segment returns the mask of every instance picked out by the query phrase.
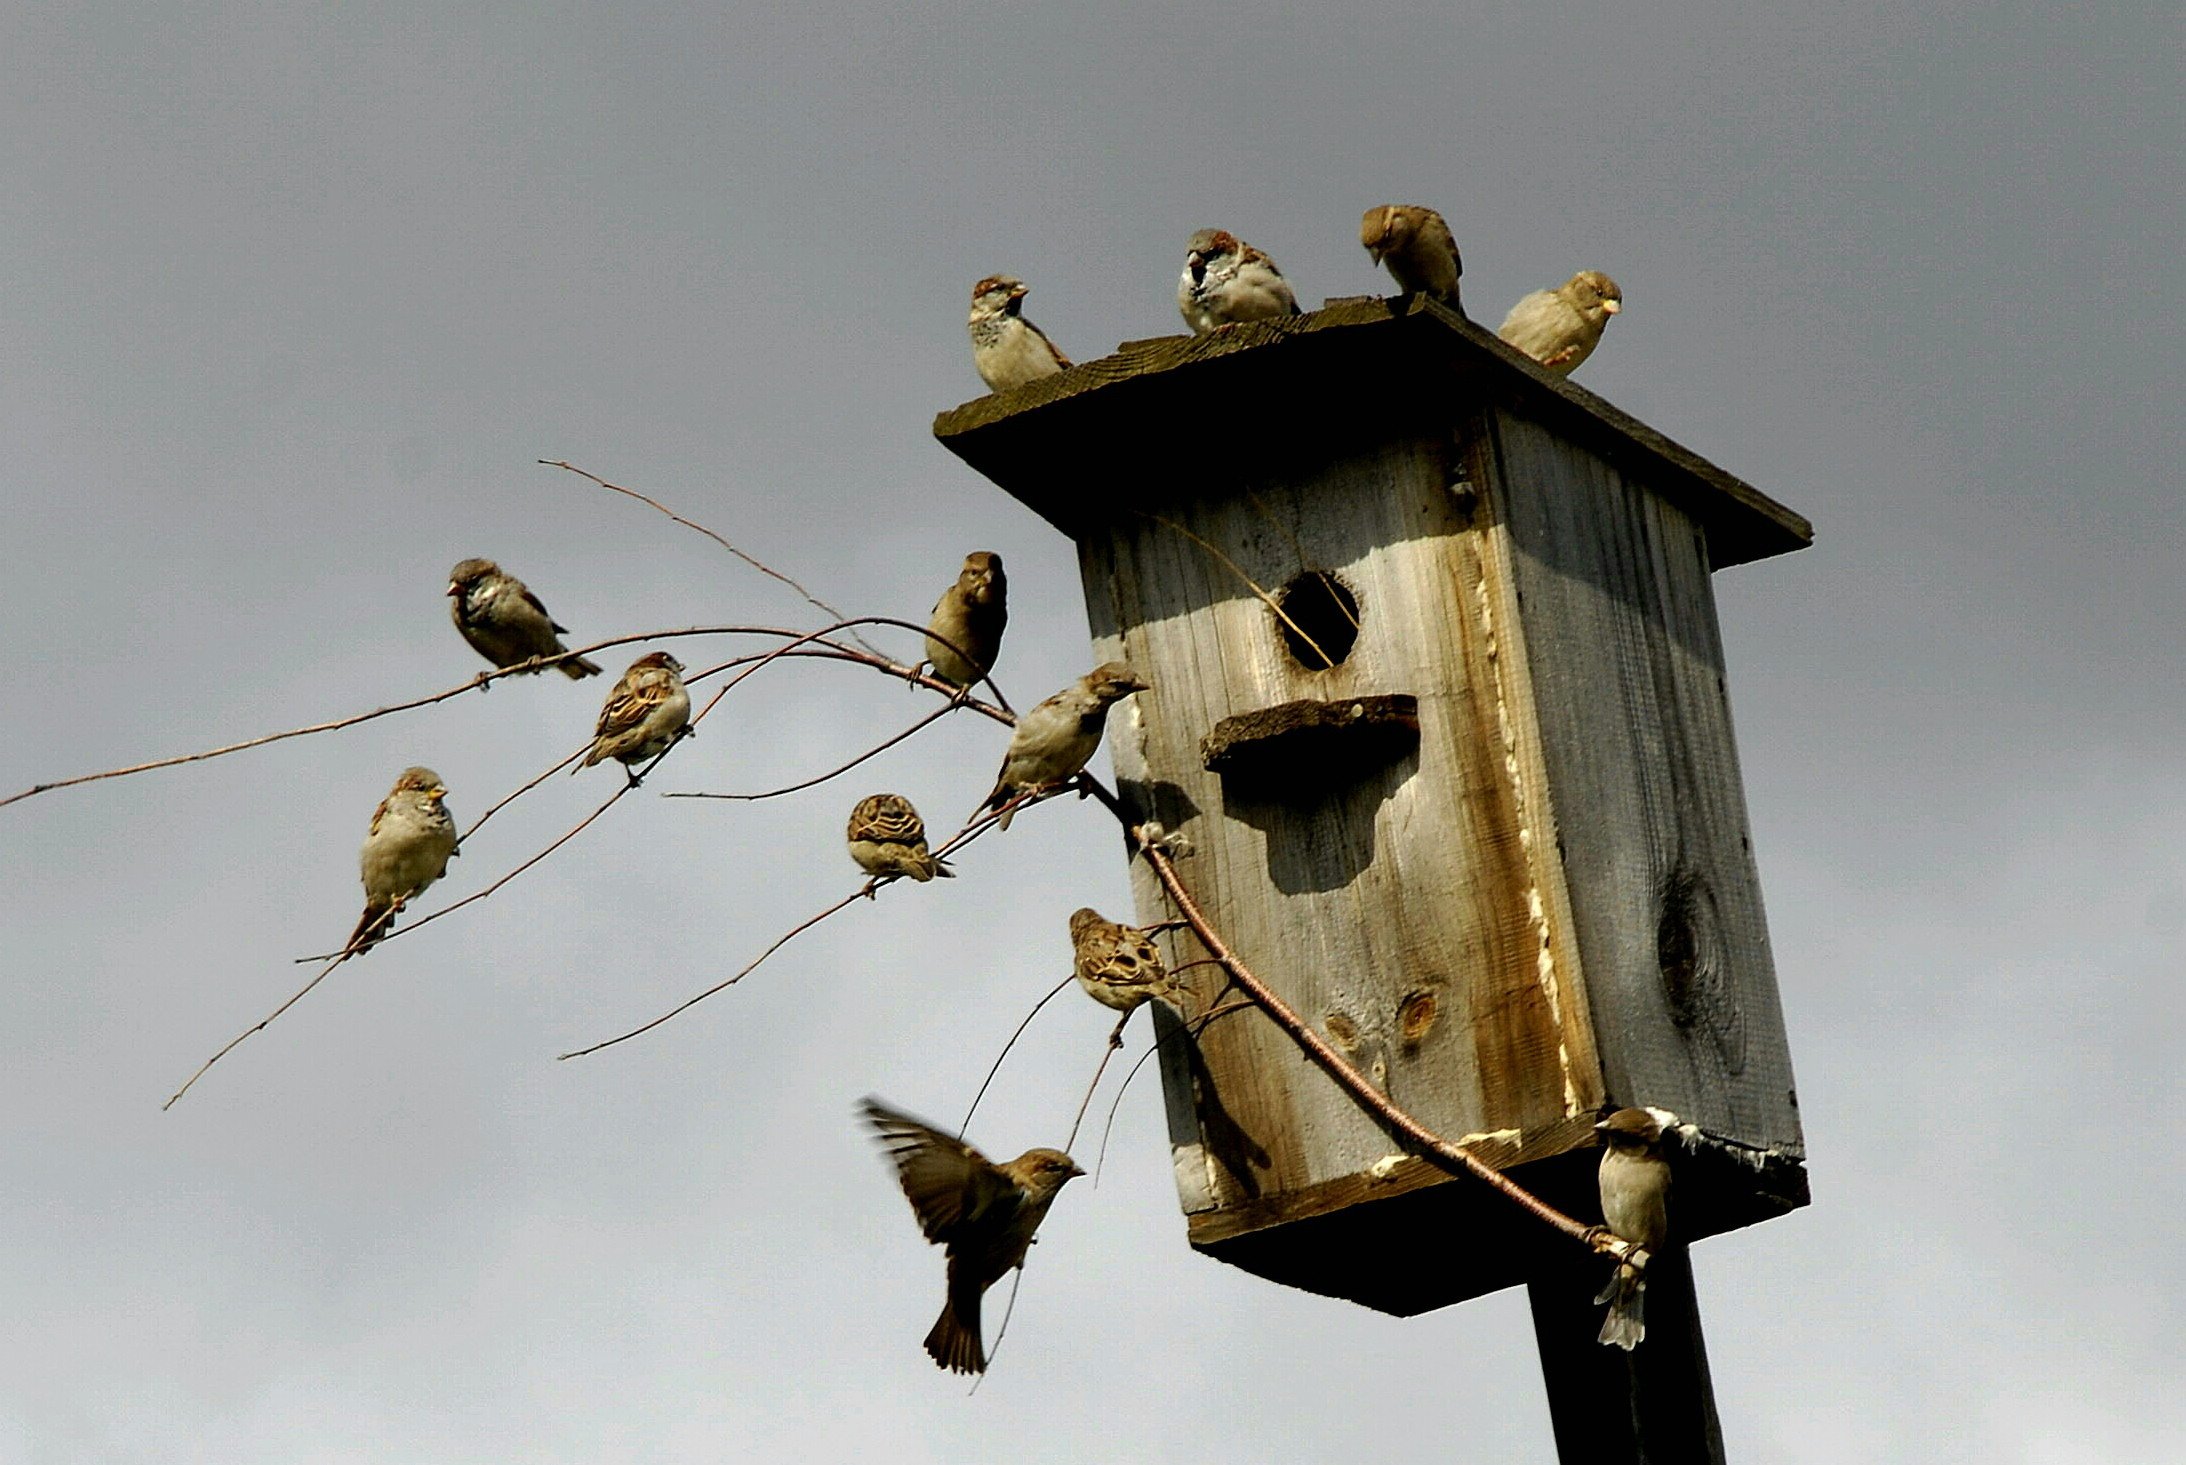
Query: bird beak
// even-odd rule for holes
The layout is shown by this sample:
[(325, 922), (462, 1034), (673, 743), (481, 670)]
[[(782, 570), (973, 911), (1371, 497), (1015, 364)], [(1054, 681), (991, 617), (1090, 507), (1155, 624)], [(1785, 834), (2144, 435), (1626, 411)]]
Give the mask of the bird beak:
[(428, 793), (428, 798), (435, 802), (443, 801), (447, 795), (448, 791), (444, 786), (434, 786)]
[(1070, 1174), (1073, 1177), (1083, 1177), (1087, 1172), (1073, 1162), (1071, 1165)]
[(1621, 311), (1621, 302), (1614, 300), (1603, 300), (1602, 305), (1605, 314), (1614, 315)]
[(451, 581), (445, 593), (450, 596), (455, 596), (461, 594), (461, 587), (455, 582)]
[(1020, 285), (1008, 291), (1010, 300), (1017, 300), (1022, 298), (1028, 294), (1028, 287)]

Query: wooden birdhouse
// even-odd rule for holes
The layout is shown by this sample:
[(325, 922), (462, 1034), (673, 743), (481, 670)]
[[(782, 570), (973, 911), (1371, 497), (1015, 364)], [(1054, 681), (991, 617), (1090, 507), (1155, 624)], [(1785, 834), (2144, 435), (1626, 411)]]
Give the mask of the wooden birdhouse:
[[(1148, 342), (941, 415), (934, 430), (947, 447), (1076, 540), (1097, 661), (1120, 657), (1152, 685), (1111, 718), (1109, 740), (1125, 802), (1191, 842), (1181, 873), (1234, 949), (1401, 1107), (1489, 1161), (1574, 1214), (1593, 1217), (1594, 1123), (1607, 1106), (1657, 1105), (1698, 1126), (1704, 1140), (1678, 1159), (1677, 1228), (1690, 1240), (1805, 1204), (1801, 1130), (1737, 765), (1710, 574), (1810, 543), (1804, 519), (1436, 304), (1356, 300), (1300, 317)], [(1177, 1182), (1194, 1247), (1276, 1280), (1407, 1315), (1526, 1280), (1554, 1240), (1483, 1186), (1412, 1157), (1259, 1013), (1239, 1011), (1165, 1044), (1163, 1061)], [(1141, 861), (1134, 864), (1139, 919), (1172, 916)], [(1218, 971), (1195, 971), (1202, 1009), (1217, 1000)], [(1185, 933), (1174, 958), (1204, 955)]]

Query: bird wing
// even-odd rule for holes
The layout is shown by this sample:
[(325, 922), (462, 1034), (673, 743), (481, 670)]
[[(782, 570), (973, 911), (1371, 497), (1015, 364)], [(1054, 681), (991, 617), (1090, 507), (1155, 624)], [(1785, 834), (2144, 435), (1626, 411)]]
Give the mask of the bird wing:
[(395, 796), (391, 793), (380, 801), (373, 814), (368, 830), (368, 836), (375, 836), (379, 833), (383, 820), (390, 814)]
[(922, 821), (908, 801), (893, 795), (876, 795), (863, 800), (853, 812), (848, 831), (849, 839), (896, 844), (910, 844), (922, 840), (925, 832)]
[(1167, 970), (1158, 948), (1146, 932), (1113, 923), (1090, 935), (1081, 952), (1081, 968), (1094, 979), (1116, 986), (1158, 986), (1166, 982)]
[(1021, 1195), (1005, 1174), (974, 1147), (868, 1097), (861, 1108), (897, 1170), (899, 1181), (929, 1242), (948, 1242), (969, 1223), (991, 1217), (997, 1203), (1014, 1203)]
[(607, 737), (634, 729), (644, 722), (670, 695), (671, 683), (666, 676), (640, 679), (626, 677), (617, 687), (602, 709), (596, 730), (596, 737)]
[(555, 632), (567, 634), (567, 628), (555, 621), (535, 593), (527, 586), (520, 587), (522, 600), (546, 622)]

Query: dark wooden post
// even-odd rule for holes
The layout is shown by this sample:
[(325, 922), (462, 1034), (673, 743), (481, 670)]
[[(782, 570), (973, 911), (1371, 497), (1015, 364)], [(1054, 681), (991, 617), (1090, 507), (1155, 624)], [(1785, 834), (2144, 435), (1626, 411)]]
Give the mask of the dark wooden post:
[[(1717, 569), (1803, 548), (1811, 530), (1798, 515), (1434, 303), (1363, 300), (1196, 337), (1153, 340), (940, 416), (942, 443), (1076, 540), (1096, 660), (1122, 659), (1150, 683), (1108, 725), (1120, 796), (1136, 819), (1158, 821), (1197, 848), (1181, 873), (1215, 928), (1320, 1035), (1407, 1112), (1576, 1215), (1593, 1215), (1594, 1119), (1628, 1103), (1668, 1109), (1688, 1123), (1674, 1223), (1688, 1242), (1806, 1202), (1801, 1132), (1737, 767), (1710, 576)], [(1163, 1048), (1175, 1173), (1193, 1247), (1269, 1278), (1406, 1316), (1519, 1283), (1593, 1294), (1579, 1255), (1481, 1186), (1412, 1156), (1278, 1031), (1245, 1015)], [(1588, 1388), (1624, 1356), (1598, 1346), (1558, 1289), (1543, 1358), (1584, 1336)], [(1165, 896), (1142, 862), (1132, 871), (1140, 920), (1162, 920)], [(1681, 1315), (1668, 1271), (1650, 1288), (1664, 1324)], [(1650, 1337), (1637, 1368), (1670, 1370), (1675, 1349)], [(1682, 1392), (1706, 1380), (1690, 1307), (1692, 1347)], [(1204, 954), (1178, 933), (1173, 960)]]
[(1723, 1465), (1725, 1458), (1687, 1250), (1668, 1250), (1653, 1261), (1646, 1296), (1647, 1338), (1629, 1354), (1595, 1341), (1604, 1308), (1594, 1303), (1606, 1271), (1600, 1260), (1565, 1251), (1528, 1281), (1528, 1291), (1559, 1460), (1577, 1465)]

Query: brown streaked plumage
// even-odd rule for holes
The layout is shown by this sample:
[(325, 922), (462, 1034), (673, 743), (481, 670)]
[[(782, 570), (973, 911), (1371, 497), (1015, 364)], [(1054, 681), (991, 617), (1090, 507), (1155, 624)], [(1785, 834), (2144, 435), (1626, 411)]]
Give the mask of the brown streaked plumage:
[[(975, 813), (1003, 807), (1019, 794), (1065, 783), (1083, 769), (1098, 749), (1110, 708), (1119, 700), (1149, 687), (1134, 677), (1125, 663), (1110, 661), (1032, 708), (1019, 719), (993, 790)], [(998, 820), (1001, 828), (1008, 829), (1013, 810)]]
[(1462, 272), (1461, 256), (1445, 219), (1435, 210), (1415, 205), (1389, 205), (1368, 209), (1362, 218), (1360, 240), (1375, 263), (1385, 266), (1405, 296), (1423, 292), (1455, 307), (1459, 305), (1459, 282)]
[(690, 717), (690, 698), (681, 679), (682, 665), (666, 652), (651, 652), (633, 662), (607, 698), (597, 722), (594, 742), (580, 766), (589, 767), (612, 757), (629, 767), (662, 754), (686, 731)]
[(1195, 334), (1206, 334), (1224, 326), (1249, 321), (1302, 313), (1292, 287), (1265, 253), (1222, 229), (1201, 229), (1188, 240), (1186, 263), (1176, 289), (1180, 312)]
[(954, 871), (929, 852), (923, 821), (909, 800), (895, 793), (879, 793), (864, 798), (853, 809), (847, 827), (848, 850), (857, 864), (872, 876), (901, 876), (923, 883), (937, 877), (953, 878)]
[[(1654, 1252), (1669, 1238), (1667, 1200), (1672, 1178), (1669, 1164), (1662, 1151), (1663, 1126), (1653, 1113), (1643, 1108), (1621, 1108), (1595, 1126), (1605, 1145), (1597, 1179), (1605, 1224), (1614, 1235)], [(1645, 1339), (1643, 1310), (1644, 1272), (1628, 1263), (1620, 1263), (1595, 1302), (1609, 1304), (1597, 1341), (1629, 1351)]]
[(1128, 1014), (1149, 1000), (1161, 1000), (1183, 1013), (1186, 990), (1168, 970), (1154, 939), (1143, 930), (1107, 920), (1090, 908), (1079, 908), (1069, 919), (1076, 980), (1089, 995), (1107, 1007)]
[(983, 1294), (1001, 1277), (1022, 1266), (1035, 1233), (1063, 1184), (1085, 1172), (1064, 1152), (1039, 1147), (999, 1166), (963, 1141), (869, 1097), (860, 1106), (887, 1153), (927, 1240), (947, 1248), (946, 1302), (923, 1346), (939, 1366), (959, 1373), (982, 1373), (986, 1366), (980, 1316)]
[[(537, 658), (566, 654), (567, 648), (558, 638), (568, 630), (554, 621), (538, 598), (524, 583), (488, 559), (465, 558), (452, 569), (446, 594), (450, 597), (452, 621), (468, 643), (497, 668), (512, 668)], [(579, 656), (556, 662), (554, 667), (573, 680), (601, 673), (600, 666)]]
[(448, 860), (457, 855), (458, 831), (444, 801), (447, 791), (439, 776), (429, 768), (414, 766), (404, 771), (374, 811), (360, 857), (360, 873), (367, 897), (363, 913), (345, 948), (360, 956), (393, 928), (393, 916), (444, 874)]
[(930, 617), (924, 652), (937, 677), (967, 689), (990, 672), (998, 657), (1007, 622), (1007, 582), (1000, 556), (987, 550), (967, 554), (956, 581), (941, 594)]
[(1008, 275), (993, 275), (980, 280), (973, 288), (968, 324), (976, 370), (991, 391), (999, 392), (1059, 373), (1073, 364), (1037, 326), (1022, 316), (1022, 301), (1028, 292), (1024, 283)]

